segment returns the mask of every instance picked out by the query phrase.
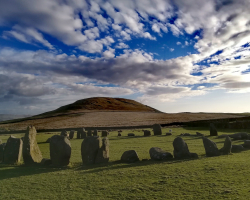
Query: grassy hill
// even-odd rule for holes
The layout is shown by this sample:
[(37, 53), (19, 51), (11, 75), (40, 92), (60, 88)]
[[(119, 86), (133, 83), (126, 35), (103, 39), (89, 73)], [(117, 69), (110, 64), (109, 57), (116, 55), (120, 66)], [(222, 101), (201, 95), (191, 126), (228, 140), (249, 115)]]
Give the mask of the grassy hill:
[(142, 104), (136, 101), (128, 99), (120, 98), (100, 97), (92, 97), (94, 98), (90, 98), (79, 100), (71, 104), (63, 106), (55, 110), (38, 115), (37, 116), (37, 117), (42, 116), (53, 116), (58, 114), (67, 113), (76, 113), (92, 111), (123, 111), (144, 112), (161, 112), (153, 108)]

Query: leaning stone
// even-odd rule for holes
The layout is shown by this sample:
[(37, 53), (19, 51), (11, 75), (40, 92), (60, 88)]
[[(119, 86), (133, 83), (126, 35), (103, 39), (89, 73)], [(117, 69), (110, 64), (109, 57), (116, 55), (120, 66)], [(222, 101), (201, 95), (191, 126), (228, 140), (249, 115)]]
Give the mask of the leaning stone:
[(94, 129), (93, 136), (98, 136), (98, 132), (97, 129)]
[(213, 123), (211, 123), (210, 126), (210, 136), (218, 136), (218, 133)]
[(52, 164), (56, 166), (66, 166), (69, 164), (71, 155), (71, 146), (70, 142), (66, 137), (58, 135), (55, 135), (51, 137), (50, 146), (50, 159), (52, 160)]
[(149, 151), (150, 156), (152, 160), (168, 160), (173, 158), (172, 154), (163, 150), (160, 148), (156, 147), (152, 147)]
[(36, 140), (36, 136), (37, 132), (34, 126), (28, 126), (24, 137), (23, 144), (23, 160), (25, 164), (27, 164), (40, 163), (42, 159), (42, 155)]
[(128, 136), (131, 137), (135, 136), (135, 134), (133, 133), (128, 133)]
[(187, 145), (184, 140), (180, 137), (176, 137), (178, 138), (175, 138), (173, 142), (174, 152), (174, 158), (179, 159), (190, 158), (191, 156)]
[(203, 137), (203, 142), (206, 154), (206, 156), (210, 157), (215, 156), (219, 156), (220, 154), (220, 153), (217, 147), (216, 143), (215, 143), (209, 139), (205, 137)]
[(153, 128), (154, 135), (162, 135), (162, 133), (161, 126), (159, 124), (155, 124), (154, 123)]
[(231, 153), (232, 152), (233, 153), (237, 153), (245, 150), (246, 149), (242, 146), (244, 145), (232, 145)]
[(92, 130), (89, 129), (87, 132), (87, 136), (89, 137), (92, 136)]
[(2, 143), (1, 145), (0, 143), (0, 162), (3, 162), (4, 160), (4, 150), (6, 143)]
[(232, 145), (232, 143), (228, 135), (225, 140), (224, 145), (220, 150), (221, 153), (227, 155), (231, 153)]
[(47, 166), (52, 164), (52, 160), (50, 159), (43, 158), (41, 162), (41, 165)]
[(69, 134), (69, 138), (70, 140), (74, 138), (74, 135), (75, 131), (73, 130), (71, 130)]
[(13, 164), (17, 163), (21, 161), (22, 154), (23, 142), (22, 140), (13, 136), (10, 136), (7, 141), (6, 145), (4, 149), (4, 162), (8, 164)]
[(102, 131), (102, 137), (107, 137), (109, 135), (108, 131), (104, 131), (106, 130)]
[(121, 159), (122, 162), (129, 163), (133, 163), (139, 161), (139, 158), (137, 152), (134, 150), (129, 150), (127, 151), (126, 151), (122, 154)]
[(102, 141), (100, 137), (96, 136), (92, 136), (90, 137), (86, 137), (83, 141), (81, 145), (81, 152), (82, 160), (83, 164), (94, 164), (99, 150), (102, 146)]
[(245, 140), (243, 146), (245, 148), (250, 149), (250, 140)]
[(151, 136), (151, 132), (148, 130), (144, 130), (144, 136), (146, 137), (147, 136)]
[(103, 163), (107, 163), (109, 160), (109, 139), (106, 137), (102, 139), (102, 144), (101, 148), (99, 148), (97, 155), (95, 159), (95, 164)]

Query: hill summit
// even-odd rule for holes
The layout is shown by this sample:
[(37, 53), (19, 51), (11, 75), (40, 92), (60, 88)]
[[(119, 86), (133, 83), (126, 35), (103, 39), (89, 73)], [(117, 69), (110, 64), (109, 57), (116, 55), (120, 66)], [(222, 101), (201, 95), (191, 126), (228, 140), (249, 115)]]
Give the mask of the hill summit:
[(76, 112), (93, 111), (124, 111), (145, 112), (161, 112), (153, 108), (142, 104), (133, 100), (122, 98), (99, 97), (92, 97), (94, 98), (90, 98), (79, 100), (71, 104), (66, 105), (59, 108), (53, 111), (47, 113), (45, 114), (54, 113)]

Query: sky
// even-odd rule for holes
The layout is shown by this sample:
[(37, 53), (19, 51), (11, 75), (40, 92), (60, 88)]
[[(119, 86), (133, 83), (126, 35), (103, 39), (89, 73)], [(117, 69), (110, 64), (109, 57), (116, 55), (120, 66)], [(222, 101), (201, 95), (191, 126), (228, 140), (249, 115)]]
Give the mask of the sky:
[(52, 110), (80, 99), (99, 96), (129, 98), (168, 113), (185, 112), (250, 112), (250, 4), (249, 0), (117, 0), (7, 0), (0, 0), (0, 114), (37, 114)]

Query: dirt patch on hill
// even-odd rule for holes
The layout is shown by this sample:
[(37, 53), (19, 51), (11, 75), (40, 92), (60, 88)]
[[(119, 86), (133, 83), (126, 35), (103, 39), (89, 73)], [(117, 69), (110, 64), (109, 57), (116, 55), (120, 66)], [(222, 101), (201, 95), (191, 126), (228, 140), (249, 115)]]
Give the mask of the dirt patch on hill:
[(4, 124), (0, 124), (0, 130), (25, 130), (28, 125), (34, 125), (38, 129), (55, 129), (68, 128), (91, 127), (112, 127), (131, 126), (135, 126), (152, 125), (156, 123), (162, 124), (166, 124), (174, 122), (185, 122), (199, 120), (217, 119), (228, 118), (235, 118), (242, 117), (241, 115), (231, 114), (225, 114), (203, 113), (186, 113), (168, 114), (164, 113), (142, 112), (108, 112), (88, 112), (72, 114), (45, 118), (41, 119), (35, 119), (18, 122), (14, 123)]

